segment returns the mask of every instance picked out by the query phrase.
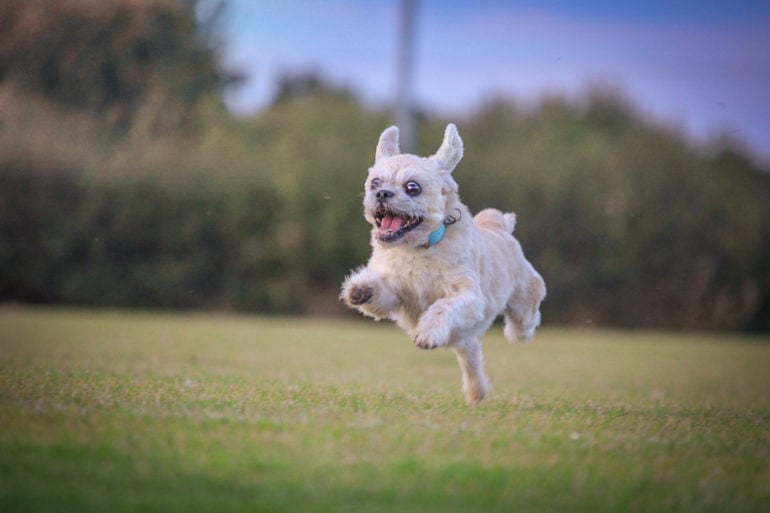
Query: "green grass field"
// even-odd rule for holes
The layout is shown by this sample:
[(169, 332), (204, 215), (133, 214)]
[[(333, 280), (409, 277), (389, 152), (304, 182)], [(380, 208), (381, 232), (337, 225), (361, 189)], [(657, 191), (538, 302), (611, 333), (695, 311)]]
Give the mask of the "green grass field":
[(484, 339), (492, 393), (478, 408), (463, 404), (458, 368), (450, 351), (419, 352), (396, 326), (384, 323), (227, 316), (0, 308), (0, 512), (270, 511), (275, 512), (669, 512), (680, 511), (751, 512), (770, 511), (770, 345), (767, 340), (740, 336), (555, 329), (541, 329), (532, 345), (508, 345), (497, 326)]

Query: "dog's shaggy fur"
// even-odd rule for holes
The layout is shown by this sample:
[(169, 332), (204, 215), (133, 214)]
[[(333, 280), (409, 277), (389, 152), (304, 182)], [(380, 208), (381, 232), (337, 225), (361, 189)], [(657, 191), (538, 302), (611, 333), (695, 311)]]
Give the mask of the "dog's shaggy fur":
[(391, 319), (409, 334), (420, 349), (452, 347), (462, 370), (464, 392), (468, 403), (475, 404), (483, 399), (488, 389), (479, 337), (489, 328), (498, 315), (504, 315), (505, 323), (504, 333), (509, 341), (531, 339), (540, 321), (539, 305), (546, 295), (545, 282), (524, 256), (520, 244), (512, 235), (517, 220), (514, 214), (487, 208), (472, 218), (467, 207), (459, 200), (458, 187), (451, 174), (463, 155), (463, 144), (454, 125), (448, 124), (443, 142), (435, 155), (425, 158), (399, 152), (398, 127), (390, 127), (383, 132), (377, 145), (374, 164), (370, 169), (365, 185), (364, 216), (372, 226), (371, 238), (372, 254), (367, 265), (358, 269), (344, 281), (340, 297), (348, 306), (376, 319)]

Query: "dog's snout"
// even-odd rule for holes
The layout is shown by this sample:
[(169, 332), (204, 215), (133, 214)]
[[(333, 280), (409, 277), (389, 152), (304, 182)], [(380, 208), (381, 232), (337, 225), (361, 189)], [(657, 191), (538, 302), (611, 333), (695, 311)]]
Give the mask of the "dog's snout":
[(381, 189), (376, 192), (376, 197), (378, 201), (382, 202), (394, 196), (394, 192), (386, 189)]

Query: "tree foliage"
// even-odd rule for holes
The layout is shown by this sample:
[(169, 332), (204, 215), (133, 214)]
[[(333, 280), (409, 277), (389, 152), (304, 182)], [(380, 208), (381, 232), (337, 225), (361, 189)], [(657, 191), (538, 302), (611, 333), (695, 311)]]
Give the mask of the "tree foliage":
[[(0, 300), (108, 306), (233, 309), (272, 312), (330, 312), (345, 273), (368, 257), (368, 227), (361, 216), (360, 193), (379, 132), (389, 124), (389, 115), (362, 107), (352, 94), (329, 86), (318, 76), (286, 77), (274, 106), (258, 116), (243, 120), (230, 118), (213, 100), (223, 79), (215, 66), (215, 53), (203, 45), (186, 4), (168, 1), (56, 2), (5, 0), (0, 11)], [(701, 149), (673, 130), (646, 121), (618, 93), (595, 88), (578, 101), (549, 96), (527, 110), (509, 99), (495, 100), (457, 123), (465, 143), (465, 157), (455, 172), (464, 201), (475, 211), (491, 206), (518, 213), (517, 236), (548, 284), (549, 295), (544, 305), (544, 322), (709, 329), (770, 329), (770, 176), (735, 147)], [(418, 125), (418, 154), (431, 154), (437, 149), (446, 121), (426, 114)]]
[(3, 0), (0, 4), (0, 79), (14, 82), (22, 88), (34, 91), (65, 105), (87, 109), (103, 115), (118, 127), (123, 127), (133, 119), (147, 101), (154, 96), (154, 106), (163, 110), (157, 121), (173, 127), (186, 119), (184, 109), (209, 92), (220, 80), (214, 55), (196, 32), (193, 11), (182, 2), (171, 0)]

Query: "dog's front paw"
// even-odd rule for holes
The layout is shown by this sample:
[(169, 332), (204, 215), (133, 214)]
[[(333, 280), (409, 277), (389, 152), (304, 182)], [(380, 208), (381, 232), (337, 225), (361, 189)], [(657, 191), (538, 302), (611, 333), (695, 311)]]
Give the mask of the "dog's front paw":
[(371, 302), (374, 292), (374, 288), (370, 286), (352, 286), (347, 292), (345, 296), (345, 302), (352, 306), (357, 306)]
[(446, 346), (448, 343), (448, 336), (440, 331), (442, 330), (427, 330), (425, 331), (419, 331), (414, 338), (415, 345), (421, 349), (430, 350)]
[(424, 313), (421, 317), (414, 333), (414, 341), (418, 348), (425, 349), (433, 349), (449, 345), (450, 333), (450, 326), (446, 321), (444, 312), (435, 305)]
[(418, 334), (414, 340), (415, 344), (418, 348), (426, 350), (430, 350), (435, 349), (441, 345), (436, 340), (428, 334)]

